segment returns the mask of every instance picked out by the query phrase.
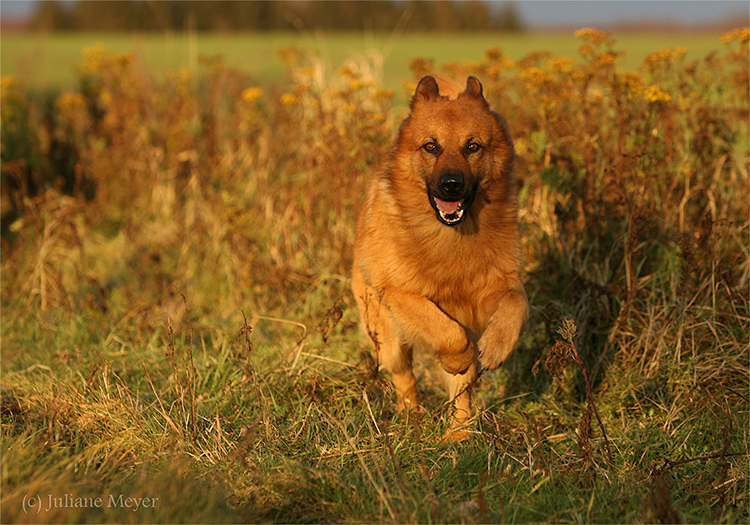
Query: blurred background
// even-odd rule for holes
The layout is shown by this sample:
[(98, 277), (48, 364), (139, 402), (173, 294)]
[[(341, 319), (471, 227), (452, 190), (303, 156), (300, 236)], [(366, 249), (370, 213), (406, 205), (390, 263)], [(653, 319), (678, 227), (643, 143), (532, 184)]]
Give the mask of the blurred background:
[[(647, 53), (661, 47), (682, 46), (700, 57), (715, 46), (717, 34), (748, 24), (749, 3), (737, 1), (590, 1), (348, 1), (112, 1), (47, 1), (3, 1), (0, 5), (2, 32), (2, 73), (22, 81), (28, 90), (56, 90), (75, 86), (74, 65), (81, 62), (81, 49), (98, 44), (114, 52), (134, 52), (140, 61), (157, 71), (186, 68), (195, 73), (200, 57), (220, 57), (228, 65), (252, 75), (257, 82), (281, 82), (286, 72), (276, 55), (281, 46), (296, 45), (312, 50), (331, 65), (357, 54), (378, 53), (383, 57), (385, 85), (396, 86), (409, 75), (408, 61), (417, 55), (441, 62), (453, 60), (480, 60), (485, 50), (497, 45), (514, 60), (524, 56), (529, 49), (545, 47), (558, 54), (577, 55), (578, 45), (572, 31), (586, 26), (613, 32), (628, 53), (623, 59), (628, 67), (636, 67)], [(424, 36), (437, 32), (445, 34), (439, 40)]]
[(84, 30), (178, 30), (184, 28), (191, 18), (198, 30), (269, 30), (311, 28), (356, 30), (365, 29), (384, 30), (394, 27), (402, 17), (406, 17), (406, 28), (413, 30), (468, 30), (497, 29), (557, 31), (588, 25), (596, 25), (605, 30), (630, 29), (640, 30), (711, 29), (733, 27), (748, 20), (748, 4), (741, 1), (552, 1), (433, 1), (272, 1), (239, 2), (233, 1), (60, 1), (13, 0), (1, 2), (3, 30)]

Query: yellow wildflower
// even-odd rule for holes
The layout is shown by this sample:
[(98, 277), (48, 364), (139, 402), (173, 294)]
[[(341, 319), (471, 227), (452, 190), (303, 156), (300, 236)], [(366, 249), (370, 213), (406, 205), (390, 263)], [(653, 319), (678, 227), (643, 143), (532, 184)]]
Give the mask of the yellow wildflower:
[(732, 31), (726, 33), (721, 36), (720, 41), (723, 43), (728, 43), (736, 39), (741, 43), (747, 43), (750, 37), (750, 28), (745, 27), (743, 28), (739, 28)]
[(574, 59), (572, 57), (564, 56), (555, 56), (547, 60), (547, 66), (554, 71), (558, 72), (562, 72), (566, 73), (571, 71), (573, 67), (574, 63)]
[(677, 59), (683, 57), (687, 52), (687, 48), (677, 47), (672, 47), (668, 48), (663, 48), (646, 56), (644, 61), (649, 64), (655, 64), (672, 59)]
[(87, 60), (97, 60), (101, 58), (106, 52), (103, 44), (99, 42), (95, 46), (85, 47), (82, 51), (83, 57)]
[(598, 57), (598, 61), (600, 65), (610, 65), (615, 63), (616, 59), (616, 55), (613, 53), (606, 53)]
[(545, 71), (537, 67), (533, 66), (528, 68), (521, 72), (520, 77), (524, 80), (526, 80), (529, 85), (541, 85), (551, 80), (550, 75)]
[(12, 75), (6, 75), (1, 77), (0, 78), (0, 87), (2, 90), (11, 89), (15, 86), (16, 82), (16, 78)]
[(487, 76), (490, 77), (494, 77), (498, 75), (501, 69), (501, 67), (499, 63), (493, 62), (492, 64), (487, 67)]
[(262, 97), (263, 93), (262, 88), (258, 87), (251, 87), (246, 89), (242, 93), (242, 99), (248, 102), (252, 102)]
[(73, 113), (84, 108), (86, 103), (84, 96), (79, 93), (64, 92), (60, 95), (55, 102), (56, 105), (59, 111), (63, 113), (69, 112)]
[(621, 84), (624, 88), (628, 98), (632, 98), (642, 92), (644, 88), (645, 82), (644, 78), (639, 74), (635, 72), (628, 72), (619, 76), (618, 79)]
[(650, 64), (654, 64), (667, 59), (669, 55), (668, 51), (664, 49), (661, 49), (657, 51), (649, 54), (645, 57), (644, 61)]
[(591, 28), (582, 28), (574, 32), (575, 37), (586, 39), (594, 43), (598, 43), (604, 41), (609, 37), (610, 33)]
[(667, 102), (671, 101), (671, 97), (669, 93), (662, 91), (657, 85), (652, 85), (644, 90), (644, 95), (647, 100), (652, 103), (661, 102)]
[(286, 93), (281, 96), (280, 100), (281, 104), (286, 105), (294, 105), (299, 104), (300, 100), (298, 96), (292, 93)]
[(19, 87), (16, 77), (10, 75), (0, 77), (0, 100), (3, 106), (12, 102), (19, 102), (23, 101), (23, 97), (21, 89)]
[(672, 57), (675, 58), (680, 58), (686, 55), (688, 50), (685, 48), (677, 46), (671, 48), (672, 50)]

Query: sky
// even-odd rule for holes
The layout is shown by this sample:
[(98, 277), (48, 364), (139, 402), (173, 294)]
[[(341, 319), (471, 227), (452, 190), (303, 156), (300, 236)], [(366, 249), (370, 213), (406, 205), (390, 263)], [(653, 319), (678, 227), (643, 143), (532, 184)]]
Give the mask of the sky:
[[(632, 22), (662, 22), (692, 25), (702, 23), (725, 22), (730, 16), (738, 15), (737, 26), (747, 25), (749, 21), (750, 3), (746, 0), (659, 0), (655, 1), (639, 0), (516, 0), (516, 5), (523, 21), (531, 29), (592, 25), (602, 26)], [(36, 0), (0, 0), (0, 15), (15, 17), (31, 13)], [(501, 6), (503, 1), (490, 2)]]
[(516, 2), (522, 18), (530, 28), (576, 25), (574, 26), (614, 24), (632, 22), (668, 22), (691, 25), (724, 21), (729, 17), (736, 15), (744, 15), (738, 17), (737, 26), (749, 24), (750, 3), (746, 0), (738, 1), (716, 0), (691, 1), (677, 0), (646, 1), (642, 0), (614, 0), (568, 1), (564, 0), (528, 1)]

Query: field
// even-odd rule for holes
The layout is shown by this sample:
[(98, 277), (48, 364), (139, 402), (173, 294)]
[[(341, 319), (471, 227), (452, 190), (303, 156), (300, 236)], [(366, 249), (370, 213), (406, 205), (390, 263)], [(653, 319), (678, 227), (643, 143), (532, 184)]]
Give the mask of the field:
[[(748, 29), (689, 43), (621, 39), (589, 28), (567, 36), (511, 41), (478, 38), (439, 54), (423, 43), (388, 45), (386, 35), (352, 50), (332, 39), (318, 50), (270, 37), (249, 65), (226, 39), (202, 47), (187, 36), (160, 36), (173, 50), (70, 39), (49, 77), (43, 64), (54, 52), (40, 39), (38, 55), (24, 55), (20, 37), (3, 37), (2, 120), (2, 523), (104, 522), (425, 522), (704, 522), (733, 523), (749, 521), (749, 390)], [(367, 178), (386, 154), (417, 78), (431, 70), (479, 76), (489, 101), (506, 116), (515, 141), (530, 318), (511, 360), (479, 383), (472, 439), (455, 445), (441, 441), (449, 410), (432, 358), (419, 355), (417, 366), (425, 414), (394, 414), (393, 393), (360, 332), (349, 277), (356, 215)]]
[[(282, 82), (285, 78), (285, 69), (278, 57), (279, 49), (292, 46), (312, 50), (329, 67), (336, 67), (349, 58), (371, 55), (381, 57), (383, 62), (382, 82), (390, 88), (399, 87), (402, 79), (410, 77), (409, 62), (414, 57), (432, 58), (442, 63), (457, 61), (480, 61), (488, 49), (499, 46), (511, 59), (518, 60), (532, 50), (549, 49), (558, 55), (577, 56), (579, 42), (572, 33), (548, 34), (456, 34), (442, 35), (436, 40), (433, 35), (412, 33), (322, 34), (313, 32), (236, 35), (217, 35), (209, 33), (179, 33), (118, 35), (114, 34), (33, 34), (11, 33), (3, 34), (0, 55), (3, 74), (18, 77), (30, 91), (71, 89), (77, 85), (75, 66), (82, 61), (82, 50), (99, 45), (114, 53), (132, 52), (151, 74), (163, 81), (165, 72), (185, 68), (194, 74), (200, 71), (199, 57), (221, 56), (226, 65), (249, 75), (254, 81), (265, 84)], [(682, 33), (666, 32), (661, 34), (649, 33), (628, 33), (617, 36), (618, 47), (627, 51), (619, 61), (630, 69), (638, 67), (645, 56), (658, 49), (679, 46), (688, 48), (689, 58), (701, 58), (720, 47), (714, 33)]]

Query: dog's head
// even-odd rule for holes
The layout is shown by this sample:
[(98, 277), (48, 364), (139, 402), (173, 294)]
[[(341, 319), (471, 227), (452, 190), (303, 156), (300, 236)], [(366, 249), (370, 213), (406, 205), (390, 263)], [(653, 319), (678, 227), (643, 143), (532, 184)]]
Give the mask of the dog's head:
[(478, 79), (472, 76), (467, 79), (465, 89), (460, 92), (451, 84), (442, 90), (451, 96), (442, 95), (434, 77), (426, 76), (419, 82), (411, 103), (411, 114), (402, 127), (399, 139), (399, 150), (403, 153), (408, 152), (409, 172), (416, 175), (424, 181), (428, 201), (440, 222), (449, 226), (457, 226), (467, 218), (478, 194), (483, 192), (492, 181), (511, 174), (513, 158), (513, 147), (504, 119), (492, 111), (483, 95), (483, 88)]

